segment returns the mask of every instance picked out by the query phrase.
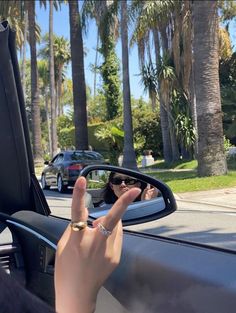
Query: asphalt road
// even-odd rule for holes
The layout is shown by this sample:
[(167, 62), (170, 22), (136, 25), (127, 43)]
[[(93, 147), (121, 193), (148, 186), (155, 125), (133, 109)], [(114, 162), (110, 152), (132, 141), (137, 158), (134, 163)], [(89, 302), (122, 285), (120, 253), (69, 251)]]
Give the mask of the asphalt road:
[[(223, 248), (231, 249), (236, 251), (236, 189), (229, 189), (219, 191), (205, 192), (193, 193), (176, 195), (178, 210), (174, 213), (166, 217), (159, 220), (143, 224), (126, 227), (128, 229), (167, 237), (176, 238), (199, 243), (207, 244)], [(70, 218), (70, 210), (72, 191), (71, 189), (65, 194), (60, 194), (55, 190), (44, 191), (46, 197), (53, 215), (60, 216), (66, 218)]]

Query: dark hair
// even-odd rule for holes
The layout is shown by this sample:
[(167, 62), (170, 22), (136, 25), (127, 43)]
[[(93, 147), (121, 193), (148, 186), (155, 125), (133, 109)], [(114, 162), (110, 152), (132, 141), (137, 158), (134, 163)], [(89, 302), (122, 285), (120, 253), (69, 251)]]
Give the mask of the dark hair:
[[(106, 204), (111, 204), (115, 203), (117, 199), (118, 199), (110, 185), (111, 182), (116, 173), (117, 172), (111, 172), (109, 176), (108, 181), (105, 186), (103, 192), (103, 199)], [(140, 181), (141, 185), (140, 187), (142, 191), (146, 188), (147, 184), (144, 182)], [(133, 201), (140, 201), (141, 199), (141, 194)]]

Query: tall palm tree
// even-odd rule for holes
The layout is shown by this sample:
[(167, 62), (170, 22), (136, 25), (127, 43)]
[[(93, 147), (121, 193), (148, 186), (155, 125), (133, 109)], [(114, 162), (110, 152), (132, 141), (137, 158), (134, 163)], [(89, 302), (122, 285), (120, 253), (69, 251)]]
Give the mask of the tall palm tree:
[(61, 99), (62, 88), (63, 76), (63, 71), (65, 67), (69, 62), (71, 58), (69, 42), (62, 36), (60, 37), (56, 36), (54, 39), (54, 56), (55, 72), (56, 92), (56, 101), (57, 115), (60, 116), (61, 114), (61, 110), (62, 110), (60, 101)]
[[(70, 48), (69, 41), (68, 41), (62, 36), (54, 36), (53, 42), (54, 60), (55, 84), (56, 94), (56, 106), (57, 116), (61, 116), (61, 110), (60, 99), (61, 97), (63, 77), (65, 68), (71, 58), (70, 53)], [(45, 59), (49, 59), (49, 36), (50, 35), (46, 34), (43, 39), (43, 42), (45, 42), (45, 46), (39, 51), (39, 56), (40, 56)]]
[(25, 12), (24, 23), (24, 39), (22, 48), (22, 52), (21, 75), (22, 86), (24, 97), (26, 97), (26, 91), (25, 93), (26, 85), (25, 77), (26, 61), (26, 46), (27, 42), (28, 26), (28, 14), (29, 13)]
[(39, 97), (38, 71), (37, 66), (37, 59), (36, 40), (36, 36), (35, 31), (36, 27), (35, 22), (35, 1), (33, 0), (31, 1), (27, 1), (26, 4), (28, 12), (29, 28), (29, 42), (30, 46), (31, 64), (31, 98), (33, 123), (32, 127), (33, 131), (33, 152), (35, 165), (42, 163), (43, 159), (42, 152), (42, 142), (40, 114)]
[(147, 92), (148, 90), (149, 97), (151, 101), (152, 110), (155, 111), (156, 107), (157, 94), (158, 88), (157, 74), (152, 62), (145, 64), (144, 65), (141, 70), (141, 81), (144, 86), (144, 91)]
[(23, 9), (22, 9), (20, 1), (13, 0), (9, 0), (7, 1), (0, 1), (0, 18), (1, 20), (5, 20), (7, 19), (9, 24), (16, 32), (16, 47), (21, 49), (24, 42), (24, 34), (25, 22)]
[[(133, 2), (132, 16), (135, 23), (135, 29), (132, 38), (132, 42), (136, 41), (138, 45), (139, 56), (141, 60), (141, 65), (144, 63), (146, 43), (150, 40), (146, 38), (153, 32), (153, 36), (155, 49), (155, 54), (156, 64), (158, 65), (162, 55), (163, 55), (169, 51), (168, 39), (166, 30), (170, 23), (169, 22), (174, 3), (172, 0), (157, 0), (156, 2), (140, 0)], [(157, 78), (158, 82), (158, 89), (160, 104), (160, 115), (163, 144), (163, 149), (164, 159), (166, 163), (171, 163), (178, 156), (174, 154), (173, 155), (172, 146), (177, 147), (174, 143), (174, 136), (172, 136), (172, 142), (170, 132), (171, 126), (169, 123), (169, 106), (163, 102), (164, 97), (160, 88), (161, 84), (161, 76)]]
[(123, 88), (124, 120), (124, 142), (123, 161), (122, 166), (133, 169), (137, 169), (136, 155), (135, 154), (133, 139), (132, 113), (131, 108), (130, 83), (129, 76), (129, 66), (128, 43), (128, 32), (127, 9), (127, 0), (123, 0), (121, 3), (121, 31), (122, 53), (122, 64), (123, 84)]
[(85, 77), (84, 70), (84, 57), (83, 42), (82, 33), (81, 22), (78, 4), (78, 0), (68, 0), (69, 6), (70, 28), (71, 53), (72, 65), (73, 92), (74, 112), (75, 136), (75, 145), (77, 149), (88, 149), (88, 137), (87, 118), (86, 95)]
[(219, 43), (218, 32), (219, 22), (218, 20), (217, 1), (193, 1), (193, 10), (194, 36), (193, 40), (194, 66), (196, 101), (198, 132), (198, 173), (200, 176), (221, 175), (226, 174), (227, 169), (224, 151), (222, 117), (221, 102), (219, 80)]
[(39, 82), (40, 86), (40, 92), (42, 96), (42, 97), (45, 101), (45, 107), (46, 117), (48, 132), (48, 151), (51, 156), (52, 154), (52, 148), (51, 129), (51, 111), (49, 107), (50, 93), (50, 91), (48, 87), (50, 85), (49, 80), (49, 70), (48, 61), (44, 60), (40, 60), (38, 63)]
[(57, 139), (56, 118), (56, 105), (55, 84), (55, 74), (54, 69), (55, 71), (54, 62), (54, 51), (53, 46), (54, 46), (53, 25), (53, 0), (50, 0), (49, 3), (49, 63), (50, 83), (50, 91), (51, 111), (51, 136), (52, 152), (52, 156), (56, 155), (57, 151), (57, 144), (58, 146)]
[[(32, 136), (33, 152), (35, 164), (42, 163), (43, 159), (42, 154), (42, 146), (41, 142), (42, 137), (41, 132), (41, 123), (39, 101), (39, 87), (38, 80), (37, 57), (36, 41), (39, 34), (39, 29), (35, 21), (35, 0), (28, 1), (9, 0), (0, 3), (2, 11), (9, 13), (6, 17), (12, 16), (11, 12), (15, 12), (17, 10), (18, 19), (22, 17), (23, 18), (25, 12), (27, 11), (28, 17), (29, 40), (31, 60), (31, 95), (32, 117)], [(40, 4), (46, 5), (46, 0), (40, 0)], [(22, 32), (19, 31), (20, 35)]]
[[(164, 104), (163, 97), (160, 91), (161, 80), (158, 76), (158, 88), (160, 103), (160, 114), (161, 126), (163, 145), (163, 151), (164, 159), (166, 163), (171, 163), (172, 161), (172, 150), (170, 137), (169, 126), (168, 118), (168, 114), (165, 108), (164, 109)], [(159, 33), (156, 26), (155, 28), (154, 26), (153, 33), (155, 49), (155, 54), (156, 64), (158, 64), (161, 58), (160, 43), (160, 38)]]

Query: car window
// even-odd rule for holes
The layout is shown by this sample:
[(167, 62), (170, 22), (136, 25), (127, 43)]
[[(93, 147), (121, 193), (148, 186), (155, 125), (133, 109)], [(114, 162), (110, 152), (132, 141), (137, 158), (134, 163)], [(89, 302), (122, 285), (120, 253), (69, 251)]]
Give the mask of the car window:
[(63, 154), (58, 155), (57, 157), (53, 162), (53, 164), (57, 164), (63, 161)]
[(54, 163), (57, 159), (59, 156), (60, 155), (56, 155), (51, 161), (51, 163)]
[(68, 156), (69, 159), (74, 161), (75, 160), (103, 160), (103, 158), (100, 154), (92, 152), (91, 153), (89, 152), (74, 152)]

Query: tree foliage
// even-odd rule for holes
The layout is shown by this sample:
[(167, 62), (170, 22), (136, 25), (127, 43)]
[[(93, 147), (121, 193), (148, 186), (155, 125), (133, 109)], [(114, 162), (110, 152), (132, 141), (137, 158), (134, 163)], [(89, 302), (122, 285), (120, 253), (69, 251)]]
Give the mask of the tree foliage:
[(111, 36), (106, 39), (106, 43), (102, 45), (99, 50), (104, 56), (104, 61), (99, 68), (103, 81), (103, 86), (102, 86), (104, 94), (106, 101), (106, 120), (112, 120), (117, 116), (119, 108), (121, 105), (120, 89), (119, 66), (119, 62), (117, 56), (115, 52), (115, 43)]
[(219, 68), (220, 74), (220, 81), (221, 91), (223, 115), (223, 122), (224, 130), (226, 135), (232, 142), (232, 143), (236, 144), (236, 87), (236, 52), (234, 52), (230, 58), (220, 60), (220, 64)]

